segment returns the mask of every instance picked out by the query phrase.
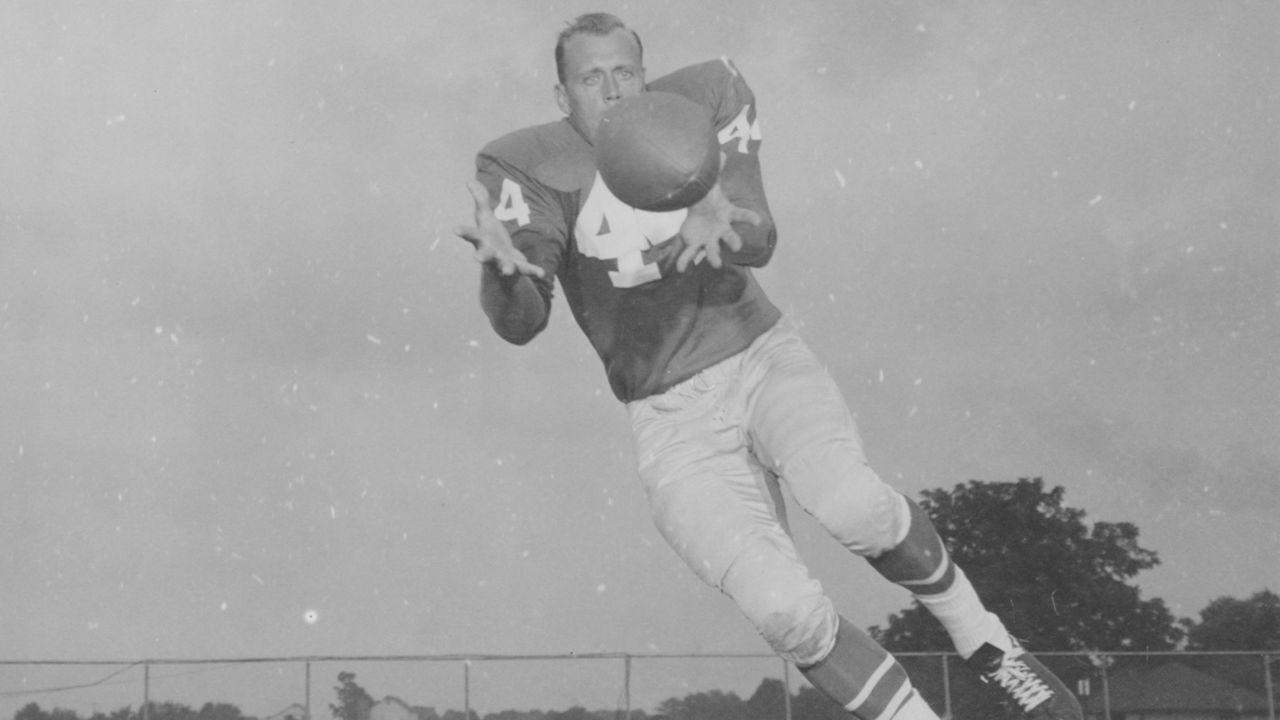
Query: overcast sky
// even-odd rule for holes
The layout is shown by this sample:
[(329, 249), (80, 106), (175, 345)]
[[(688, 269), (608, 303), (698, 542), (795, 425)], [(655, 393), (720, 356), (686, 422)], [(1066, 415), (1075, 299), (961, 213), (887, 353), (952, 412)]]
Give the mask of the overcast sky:
[[(666, 2), (286, 2), (25, 2), (0, 4), (0, 408), (0, 660), (246, 657), (460, 653), (767, 653), (767, 648), (727, 600), (699, 584), (653, 531), (635, 475), (626, 416), (560, 297), (545, 335), (518, 349), (493, 336), (476, 303), (476, 266), (449, 228), (467, 220), (474, 151), (502, 132), (554, 119), (552, 44), (565, 19), (594, 8), (619, 12), (643, 34), (649, 78), (720, 54), (733, 58), (758, 95), (765, 173), (781, 244), (761, 280), (776, 302), (796, 318), (855, 408), (873, 466), (905, 491), (1040, 475), (1091, 521), (1133, 521), (1163, 565), (1135, 578), (1143, 593), (1192, 618), (1213, 598), (1280, 589), (1280, 188), (1280, 6), (1273, 2), (878, 2), (845, 0)], [(800, 544), (844, 614), (866, 628), (910, 601), (802, 522)], [(479, 682), (476, 708), (612, 706), (619, 692), (562, 668)], [(0, 717), (26, 702), (88, 708), (81, 695), (11, 692), (101, 678), (110, 667), (64, 678), (51, 670), (0, 668)], [(368, 690), (417, 703), (461, 707), (461, 697), (428, 697), (367, 669)], [(301, 670), (283, 668), (285, 693), (245, 698), (245, 712), (264, 715), (296, 699)], [(693, 672), (749, 692), (773, 663)], [(139, 701), (136, 674), (113, 695), (92, 699), (106, 708)], [(339, 666), (318, 669), (313, 703), (325, 707)], [(637, 690), (641, 707), (679, 688)]]

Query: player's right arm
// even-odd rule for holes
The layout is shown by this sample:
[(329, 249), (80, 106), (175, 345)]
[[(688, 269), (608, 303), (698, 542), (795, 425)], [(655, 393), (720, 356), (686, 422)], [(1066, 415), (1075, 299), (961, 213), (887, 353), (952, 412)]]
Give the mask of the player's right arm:
[(548, 147), (547, 128), (539, 126), (512, 133), (487, 145), (476, 157), (476, 176), (467, 186), (474, 202), (475, 226), (457, 228), (457, 233), (475, 247), (475, 255), (481, 266), (480, 303), (498, 336), (514, 344), (526, 344), (545, 328), (549, 317), (554, 285), (567, 239), (566, 222), (559, 197), (536, 175), (541, 163), (554, 156), (555, 147)]
[(481, 305), (495, 331), (503, 338), (516, 344), (528, 343), (545, 325), (548, 311), (547, 303), (532, 278), (545, 278), (545, 270), (530, 262), (515, 246), (504, 224), (494, 214), (488, 190), (479, 180), (471, 180), (466, 184), (474, 202), (475, 225), (455, 227), (455, 234), (473, 245), (475, 249), (474, 257), (482, 265), (480, 299)]

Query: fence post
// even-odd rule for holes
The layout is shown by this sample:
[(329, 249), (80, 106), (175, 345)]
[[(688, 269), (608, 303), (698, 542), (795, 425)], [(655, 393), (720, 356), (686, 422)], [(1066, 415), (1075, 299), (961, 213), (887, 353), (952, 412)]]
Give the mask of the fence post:
[(944, 652), (941, 656), (944, 695), (945, 717), (949, 719), (952, 718), (952, 701), (950, 685), (948, 655)]
[(1101, 663), (1101, 675), (1103, 698), (1104, 720), (1111, 720), (1111, 708), (1108, 673), (1107, 668), (1109, 663), (1105, 661)]
[(305, 666), (304, 695), (304, 720), (311, 720), (311, 661), (306, 661)]
[(471, 720), (470, 701), (470, 670), (471, 662), (469, 658), (464, 661), (464, 720)]
[(630, 654), (624, 655), (624, 686), (625, 720), (631, 720), (631, 679), (632, 659)]
[(1264, 673), (1268, 707), (1268, 712), (1269, 720), (1276, 720), (1275, 696), (1272, 673), (1271, 672), (1271, 656), (1264, 653), (1262, 657), (1264, 668)]
[(788, 661), (782, 659), (784, 690), (784, 720), (792, 720), (792, 708), (790, 688), (790, 678), (789, 673), (790, 669), (790, 665)]
[(144, 693), (142, 711), (142, 720), (149, 720), (150, 716), (149, 684), (150, 674), (150, 663), (144, 663)]

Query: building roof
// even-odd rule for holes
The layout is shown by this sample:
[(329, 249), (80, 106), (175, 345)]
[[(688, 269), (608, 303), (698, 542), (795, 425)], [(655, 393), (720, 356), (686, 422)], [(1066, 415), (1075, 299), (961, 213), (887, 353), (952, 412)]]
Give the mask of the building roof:
[[(1107, 677), (1112, 712), (1125, 712), (1163, 710), (1196, 710), (1200, 711), (1231, 710), (1238, 712), (1267, 712), (1268, 706), (1265, 696), (1237, 686), (1177, 662), (1170, 662), (1158, 666), (1136, 668), (1118, 672)], [(1099, 689), (1084, 700), (1087, 709), (1100, 711), (1105, 701)]]
[(388, 695), (382, 700), (374, 704), (368, 715), (369, 720), (414, 720), (416, 715), (411, 707), (401, 699)]
[(298, 718), (304, 720), (306, 719), (306, 710), (304, 706), (297, 703), (293, 703), (287, 707), (273, 714), (267, 716), (262, 720), (283, 720), (286, 718)]

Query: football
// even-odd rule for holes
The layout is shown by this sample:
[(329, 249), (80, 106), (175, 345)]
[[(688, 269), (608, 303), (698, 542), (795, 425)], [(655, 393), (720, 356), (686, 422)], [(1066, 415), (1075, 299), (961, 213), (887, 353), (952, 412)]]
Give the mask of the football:
[(669, 211), (687, 207), (701, 200), (716, 183), (720, 168), (719, 146), (710, 110), (678, 94), (659, 91), (649, 91), (623, 100), (608, 110), (602, 118), (595, 138), (595, 161), (604, 183), (616, 197), (632, 207), (648, 211)]

